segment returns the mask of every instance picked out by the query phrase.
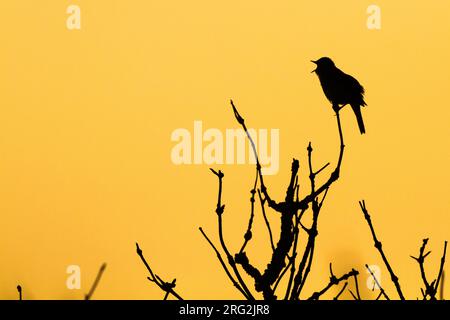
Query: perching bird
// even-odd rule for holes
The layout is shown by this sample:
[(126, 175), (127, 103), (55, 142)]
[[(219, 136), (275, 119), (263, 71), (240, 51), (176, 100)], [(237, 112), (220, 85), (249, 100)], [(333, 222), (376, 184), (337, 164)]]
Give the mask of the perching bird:
[(361, 112), (361, 107), (366, 106), (364, 99), (364, 89), (358, 81), (353, 77), (345, 73), (335, 66), (334, 62), (329, 57), (323, 57), (316, 61), (310, 61), (317, 65), (317, 69), (313, 70), (317, 75), (319, 79), (325, 95), (332, 104), (334, 108), (339, 108), (339, 105), (344, 106), (350, 104), (356, 117), (361, 134), (365, 134), (365, 128)]

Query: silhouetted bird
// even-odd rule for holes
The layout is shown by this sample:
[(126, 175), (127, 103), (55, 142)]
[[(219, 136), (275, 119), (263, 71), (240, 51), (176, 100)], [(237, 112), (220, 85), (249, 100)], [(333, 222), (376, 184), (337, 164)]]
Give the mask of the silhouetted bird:
[(316, 61), (310, 61), (317, 65), (317, 69), (313, 70), (317, 75), (320, 81), (324, 93), (328, 100), (332, 103), (333, 107), (339, 109), (339, 105), (345, 106), (346, 104), (350, 104), (355, 114), (361, 134), (365, 134), (365, 128), (361, 112), (361, 107), (366, 105), (364, 98), (364, 89), (358, 81), (353, 77), (345, 73), (335, 66), (334, 62), (329, 57), (323, 57)]

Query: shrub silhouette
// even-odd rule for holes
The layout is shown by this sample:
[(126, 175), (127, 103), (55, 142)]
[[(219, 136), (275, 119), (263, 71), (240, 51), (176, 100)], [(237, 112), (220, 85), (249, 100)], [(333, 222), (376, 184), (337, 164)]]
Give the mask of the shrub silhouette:
[[(315, 252), (315, 242), (318, 235), (318, 219), (328, 193), (340, 176), (340, 170), (345, 150), (344, 137), (339, 113), (341, 109), (338, 105), (332, 106), (336, 116), (339, 141), (338, 157), (335, 166), (325, 183), (317, 186), (316, 178), (319, 174), (324, 173), (330, 162), (316, 170), (313, 165), (313, 150), (311, 142), (307, 146), (310, 192), (302, 198), (299, 195), (299, 160), (292, 159), (291, 174), (284, 200), (278, 202), (272, 198), (264, 181), (256, 148), (243, 118), (238, 111), (232, 100), (231, 105), (236, 120), (246, 133), (256, 159), (255, 178), (250, 199), (251, 209), (247, 228), (241, 249), (233, 255), (227, 246), (223, 234), (223, 220), (225, 212), (225, 205), (222, 200), (224, 174), (221, 170), (209, 169), (218, 179), (218, 192), (216, 210), (220, 248), (212, 242), (204, 230), (200, 226), (199, 230), (216, 255), (222, 268), (235, 288), (248, 300), (257, 300), (256, 294), (260, 292), (265, 300), (283, 299), (288, 300), (300, 300), (306, 282), (309, 276)], [(246, 253), (246, 246), (252, 238), (252, 228), (255, 212), (256, 202), (259, 202), (269, 235), (272, 255), (264, 271), (259, 270), (251, 262)], [(439, 287), (442, 283), (447, 244), (445, 240), (438, 276), (430, 283), (427, 278), (424, 267), (424, 261), (430, 252), (424, 253), (428, 239), (424, 239), (418, 257), (413, 257), (419, 265), (423, 285), (422, 294), (424, 300), (435, 300)], [(354, 299), (361, 300), (358, 284), (358, 271), (354, 269), (345, 274), (338, 276), (334, 274), (330, 263), (330, 276), (328, 284), (321, 289), (309, 295), (306, 299), (317, 300), (331, 288), (344, 283), (334, 299), (338, 299), (347, 287), (349, 278), (355, 282), (355, 292), (349, 290)], [(375, 245), (390, 275), (399, 299), (405, 300), (398, 277), (393, 270), (382, 247), (382, 243), (377, 237), (365, 201), (360, 201), (360, 207), (371, 232)], [(172, 295), (179, 300), (183, 298), (175, 291), (176, 279), (171, 282), (166, 282), (153, 272), (145, 258), (139, 244), (136, 244), (137, 253), (150, 274), (148, 279), (165, 292), (164, 299)], [(280, 214), (279, 240), (274, 243), (274, 234), (266, 214), (269, 209)], [(391, 300), (369, 266), (365, 265), (380, 290), (377, 300), (381, 298)], [(302, 218), (309, 210), (312, 215), (312, 224), (307, 227), (302, 222)], [(253, 290), (243, 279), (242, 271), (253, 279)], [(307, 240), (301, 249), (299, 243), (300, 232), (306, 233)], [(283, 291), (279, 285), (284, 278), (288, 280)]]

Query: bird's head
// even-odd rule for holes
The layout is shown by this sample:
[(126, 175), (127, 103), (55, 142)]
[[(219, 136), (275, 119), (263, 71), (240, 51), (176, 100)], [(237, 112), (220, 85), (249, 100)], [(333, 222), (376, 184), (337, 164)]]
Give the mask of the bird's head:
[(321, 72), (331, 70), (335, 68), (335, 64), (334, 63), (330, 58), (326, 57), (323, 57), (315, 61), (313, 60), (310, 61), (315, 64), (316, 64), (317, 68), (311, 72)]

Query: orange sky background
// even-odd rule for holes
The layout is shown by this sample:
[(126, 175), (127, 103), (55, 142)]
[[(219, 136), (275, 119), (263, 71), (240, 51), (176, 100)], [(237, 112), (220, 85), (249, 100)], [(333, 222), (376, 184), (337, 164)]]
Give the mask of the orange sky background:
[[(177, 277), (177, 290), (187, 299), (241, 298), (227, 278), (211, 250), (198, 231), (201, 225), (217, 244), (215, 205), (218, 182), (205, 165), (174, 165), (171, 160), (171, 132), (180, 127), (192, 131), (194, 120), (202, 120), (204, 128), (238, 128), (228, 102), (232, 97), (251, 128), (280, 129), (280, 169), (277, 175), (267, 176), (266, 182), (273, 197), (282, 200), (289, 177), (292, 157), (300, 159), (302, 179), (307, 178), (306, 145), (312, 140), (316, 167), (337, 159), (338, 141), (333, 112), (325, 98), (310, 60), (329, 55), (341, 69), (354, 76), (365, 86), (367, 107), (362, 110), (368, 134), (360, 136), (354, 116), (347, 107), (342, 113), (346, 147), (340, 180), (332, 187), (320, 217), (316, 256), (304, 296), (328, 284), (328, 264), (332, 261), (336, 275), (357, 268), (361, 273), (361, 286), (366, 297), (376, 297), (364, 287), (367, 275), (363, 263), (382, 265), (382, 284), (392, 297), (396, 295), (357, 203), (365, 198), (379, 236), (408, 299), (420, 297), (420, 272), (410, 255), (417, 255), (423, 238), (430, 237), (427, 271), (435, 278), (445, 238), (450, 239), (450, 202), (448, 198), (450, 174), (449, 76), (450, 36), (449, 1), (376, 1), (381, 9), (381, 30), (369, 30), (366, 26), (368, 1), (355, 0), (337, 1), (154, 1), (80, 0), (76, 1), (24, 0), (0, 2), (0, 299), (17, 299), (16, 284), (22, 284), (25, 299), (80, 299), (87, 292), (102, 262), (109, 263), (94, 299), (161, 299), (164, 293), (146, 281), (147, 272), (134, 251), (137, 240), (155, 271), (168, 280)], [(212, 165), (224, 171), (225, 236), (233, 252), (239, 250), (248, 219), (249, 193), (254, 177), (253, 165)], [(248, 246), (248, 256), (262, 269), (270, 254), (264, 222), (259, 211), (255, 219), (255, 238)], [(66, 289), (67, 265), (80, 265), (83, 282), (79, 291)], [(81, 30), (66, 29), (66, 9), (71, 3), (81, 6)], [(278, 221), (277, 213), (268, 212), (272, 221)], [(446, 285), (446, 298), (450, 297), (450, 285)]]

